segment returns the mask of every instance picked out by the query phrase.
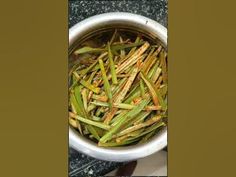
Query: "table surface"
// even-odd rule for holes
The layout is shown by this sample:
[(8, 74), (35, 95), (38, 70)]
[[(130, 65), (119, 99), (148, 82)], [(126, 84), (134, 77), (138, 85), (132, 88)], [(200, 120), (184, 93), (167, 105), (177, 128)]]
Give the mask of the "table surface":
[[(145, 16), (150, 18), (158, 22), (167, 28), (167, 0), (107, 0), (69, 0), (69, 28), (84, 19), (88, 17), (103, 13), (110, 12), (128, 12), (137, 14)], [(87, 176), (94, 177), (102, 176), (124, 164), (122, 163), (110, 162), (98, 160), (80, 153), (71, 148), (70, 147), (69, 154), (69, 177), (83, 177)]]

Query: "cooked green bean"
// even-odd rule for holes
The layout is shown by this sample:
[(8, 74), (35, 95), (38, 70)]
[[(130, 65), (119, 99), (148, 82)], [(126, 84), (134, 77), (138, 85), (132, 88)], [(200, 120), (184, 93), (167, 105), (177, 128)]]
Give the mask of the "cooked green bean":
[(104, 88), (107, 96), (109, 100), (110, 106), (111, 109), (112, 105), (112, 95), (110, 85), (108, 79), (106, 75), (106, 73), (102, 59), (99, 59), (99, 63), (102, 74), (102, 76), (104, 84)]
[(151, 80), (148, 78), (141, 72), (141, 76), (144, 81), (148, 87), (150, 91), (151, 96), (152, 94), (154, 104), (157, 106), (160, 104), (160, 105), (164, 111), (165, 110), (167, 109), (167, 106), (164, 101), (161, 95), (157, 89), (155, 89), (155, 87)]
[(108, 130), (110, 129), (110, 126), (103, 123), (98, 122), (94, 121), (93, 121), (89, 119), (84, 118), (71, 112), (69, 113), (70, 117), (72, 117), (79, 120), (80, 121), (90, 125), (92, 125), (103, 129)]
[(114, 63), (113, 59), (113, 55), (111, 51), (110, 45), (109, 41), (107, 45), (108, 47), (108, 54), (110, 67), (112, 78), (112, 80), (113, 84), (117, 84), (118, 83), (117, 80), (116, 72)]

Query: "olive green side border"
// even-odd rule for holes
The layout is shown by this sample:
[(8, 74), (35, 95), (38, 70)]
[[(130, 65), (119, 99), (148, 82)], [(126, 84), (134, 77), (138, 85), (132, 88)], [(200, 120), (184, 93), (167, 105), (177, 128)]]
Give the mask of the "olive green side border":
[(19, 1), (2, 1), (0, 8), (0, 23), (1, 21), (0, 33), (0, 92), (0, 176), (5, 177), (21, 177), (64, 177), (68, 176), (68, 151), (67, 96), (67, 62), (68, 40), (68, 2), (55, 0), (51, 1), (45, 0), (36, 1), (24, 0)]
[(236, 2), (228, 0), (223, 1), (197, 0), (168, 0), (168, 25), (169, 79), (169, 90), (168, 94), (169, 98), (168, 151), (168, 177), (210, 177), (235, 176), (236, 142), (235, 140), (236, 130), (235, 102), (236, 98), (236, 60), (235, 54), (236, 28), (235, 12)]
[[(236, 94), (235, 51), (236, 32), (235, 12), (235, 5), (233, 1), (185, 0), (169, 0), (168, 24), (169, 76), (169, 116), (168, 139), (168, 177), (233, 176), (236, 156), (235, 129), (236, 120), (234, 111)], [(67, 116), (67, 44), (68, 40), (67, 1), (34, 1), (24, 0), (19, 2), (5, 1), (1, 3), (0, 16), (1, 25), (0, 32), (1, 47), (0, 52), (0, 78), (1, 82), (0, 91), (0, 138), (1, 142), (0, 155), (1, 170), (0, 176), (32, 176), (36, 177), (67, 176), (68, 151)]]

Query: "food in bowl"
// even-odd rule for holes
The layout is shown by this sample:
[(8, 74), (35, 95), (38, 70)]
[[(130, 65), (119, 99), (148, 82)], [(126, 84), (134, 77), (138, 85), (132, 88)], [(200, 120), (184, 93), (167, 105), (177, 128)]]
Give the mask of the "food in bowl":
[(159, 43), (155, 43), (150, 39), (140, 33), (133, 33), (120, 29), (116, 29), (111, 32), (102, 32), (96, 37), (92, 37), (86, 40), (76, 47), (71, 56), (74, 62), (69, 72), (69, 79), (70, 83), (69, 90), (69, 124), (82, 135), (92, 140), (100, 146), (105, 147), (126, 146), (146, 142), (156, 134), (161, 129), (167, 125), (167, 53), (164, 47)]

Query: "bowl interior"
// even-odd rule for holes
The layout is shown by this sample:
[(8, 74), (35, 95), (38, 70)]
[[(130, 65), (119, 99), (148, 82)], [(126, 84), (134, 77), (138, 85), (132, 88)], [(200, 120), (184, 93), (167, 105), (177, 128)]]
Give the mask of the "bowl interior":
[[(79, 47), (83, 47), (84, 42), (96, 41), (98, 41), (97, 42), (94, 47), (101, 47), (102, 43), (107, 43), (111, 38), (116, 29), (117, 31), (123, 39), (127, 39), (128, 38), (132, 40), (130, 41), (135, 41), (136, 37), (140, 36), (145, 40), (152, 44), (160, 44), (165, 47), (161, 41), (158, 38), (151, 35), (144, 31), (132, 28), (126, 27), (118, 26), (116, 27), (108, 27), (95, 30), (85, 35), (81, 38), (77, 39), (74, 44), (70, 47), (69, 52), (69, 70), (75, 64), (79, 62), (79, 59), (75, 59), (72, 55), (75, 49)], [(85, 141), (87, 141), (95, 145), (97, 144), (93, 142), (82, 136), (76, 131), (75, 131), (77, 135)], [(116, 148), (117, 149), (121, 149), (125, 147), (112, 147), (112, 149)], [(159, 135), (158, 134), (158, 133), (152, 138), (152, 139)], [(132, 145), (127, 146), (132, 147)], [(138, 145), (133, 145), (133, 146), (137, 146)], [(73, 127), (70, 128), (74, 129)]]

